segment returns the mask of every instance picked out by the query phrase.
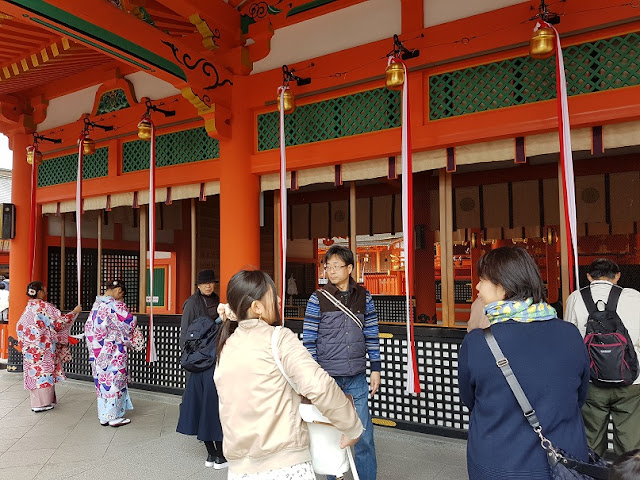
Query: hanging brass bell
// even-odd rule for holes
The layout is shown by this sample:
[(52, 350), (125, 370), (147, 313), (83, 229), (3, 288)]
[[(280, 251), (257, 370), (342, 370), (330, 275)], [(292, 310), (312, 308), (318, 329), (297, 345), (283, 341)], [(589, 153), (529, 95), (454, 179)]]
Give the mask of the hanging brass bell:
[[(289, 114), (294, 112), (296, 108), (295, 100), (295, 96), (291, 90), (287, 89), (282, 91), (281, 95), (285, 96), (284, 97), (284, 113)], [(277, 98), (277, 108), (279, 112), (281, 104), (280, 93)]]
[(551, 28), (546, 27), (544, 28), (539, 28), (537, 31), (533, 32), (530, 42), (530, 57), (537, 59), (546, 59), (553, 55), (555, 51), (555, 31)]
[(144, 117), (139, 123), (137, 127), (138, 127), (138, 136), (141, 140), (150, 141), (151, 137), (151, 123), (148, 118)]
[(405, 75), (404, 66), (398, 62), (394, 62), (387, 66), (385, 73), (386, 87), (391, 90), (398, 90), (402, 89), (405, 79)]
[(36, 148), (38, 147), (31, 145), (33, 146), (28, 146), (26, 150), (27, 152), (27, 162), (29, 165), (33, 165), (35, 160), (35, 165), (40, 165), (42, 162), (42, 153)]
[(549, 245), (553, 245), (555, 241), (555, 233), (553, 228), (549, 227), (548, 229), (547, 227), (546, 242)]
[(83, 147), (83, 153), (86, 155), (90, 155), (94, 154), (96, 149), (94, 140), (87, 136), (84, 140)]

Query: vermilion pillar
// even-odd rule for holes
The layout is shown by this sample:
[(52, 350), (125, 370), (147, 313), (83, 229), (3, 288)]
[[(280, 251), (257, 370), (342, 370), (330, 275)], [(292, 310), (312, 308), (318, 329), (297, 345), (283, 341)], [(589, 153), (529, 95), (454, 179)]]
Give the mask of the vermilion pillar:
[(227, 282), (240, 269), (249, 267), (260, 268), (260, 219), (259, 204), (260, 186), (259, 177), (251, 172), (250, 157), (253, 151), (255, 127), (251, 110), (244, 101), (246, 91), (249, 86), (249, 78), (235, 76), (232, 103), (232, 139), (220, 138), (220, 297), (225, 299)]
[(10, 247), (9, 277), (10, 281), (9, 301), (10, 305), (9, 312), (9, 336), (16, 338), (16, 325), (27, 303), (26, 287), (30, 280), (30, 272), (28, 272), (29, 258), (30, 202), (31, 167), (26, 161), (26, 147), (32, 143), (32, 135), (23, 133), (9, 134), (9, 145), (13, 153), (12, 186), (12, 201), (16, 209), (16, 217), (15, 238), (11, 240)]

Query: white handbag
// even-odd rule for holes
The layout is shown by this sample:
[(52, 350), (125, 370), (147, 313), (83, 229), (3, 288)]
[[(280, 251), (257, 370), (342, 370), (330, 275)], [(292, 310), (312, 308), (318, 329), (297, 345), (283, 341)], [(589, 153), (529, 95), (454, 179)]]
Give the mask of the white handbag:
[[(300, 403), (299, 412), (303, 420), (307, 423), (310, 439), (310, 449), (314, 473), (324, 475), (332, 475), (341, 479), (351, 468), (353, 480), (359, 480), (354, 461), (352, 452), (350, 447), (343, 449), (339, 445), (342, 434), (312, 403)], [(277, 343), (281, 326), (276, 326), (272, 335), (272, 351), (275, 362), (284, 377), (296, 393), (300, 394), (296, 386), (285, 372), (278, 354)]]

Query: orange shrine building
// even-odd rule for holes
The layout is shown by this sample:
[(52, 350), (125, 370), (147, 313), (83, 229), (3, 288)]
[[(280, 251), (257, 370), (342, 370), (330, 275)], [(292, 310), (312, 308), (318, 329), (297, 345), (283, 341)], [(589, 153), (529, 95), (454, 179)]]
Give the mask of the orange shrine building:
[[(143, 354), (132, 354), (132, 386), (177, 393), (184, 387), (177, 340), (182, 302), (193, 292), (197, 270), (211, 267), (220, 281), (217, 290), (224, 299), (226, 282), (237, 270), (249, 266), (265, 269), (279, 283), (280, 132), (276, 90), (283, 84), (283, 65), (299, 79), (290, 83), (297, 108), (285, 116), (287, 168), (287, 276), (295, 279), (297, 293), (285, 292), (287, 325), (301, 333), (306, 299), (324, 281), (324, 253), (331, 244), (346, 244), (358, 255), (354, 276), (374, 294), (381, 325), (382, 388), (371, 404), (375, 424), (464, 437), (469, 415), (457, 396), (456, 361), (478, 280), (475, 264), (484, 251), (513, 243), (525, 247), (538, 263), (552, 303), (560, 309), (570, 292), (559, 162), (555, 58), (535, 59), (529, 55), (529, 43), (541, 1), (489, 0), (477, 3), (428, 0), (5, 0), (0, 3), (0, 132), (8, 136), (13, 153), (12, 190), (15, 230), (9, 257), (10, 307), (2, 355), (16, 371), (22, 364), (15, 343), (15, 326), (26, 303), (30, 237), (32, 171), (25, 152), (35, 141), (42, 157), (35, 174), (35, 275), (48, 286), (49, 300), (63, 310), (76, 305), (76, 177), (79, 135), (86, 130), (95, 147), (84, 156), (81, 225), (83, 310), (89, 310), (102, 285), (115, 276), (127, 282), (126, 302), (147, 329), (149, 302), (153, 300), (158, 361), (147, 365)], [(557, 13), (566, 74), (575, 171), (579, 267), (605, 255), (622, 266), (621, 285), (640, 289), (640, 16), (637, 2), (615, 0), (566, 0), (547, 7)], [(394, 34), (412, 55), (407, 60), (413, 163), (415, 340), (422, 394), (415, 396), (404, 393), (403, 366), (406, 353), (401, 171), (401, 91), (385, 87), (387, 56), (394, 48)], [(138, 138), (138, 124), (150, 105), (176, 113), (170, 117), (151, 110), (156, 136), (156, 175), (154, 284), (149, 287), (149, 142)], [(88, 378), (91, 371), (81, 344), (69, 366), (70, 376)], [(73, 331), (80, 334), (83, 321), (78, 320)]]

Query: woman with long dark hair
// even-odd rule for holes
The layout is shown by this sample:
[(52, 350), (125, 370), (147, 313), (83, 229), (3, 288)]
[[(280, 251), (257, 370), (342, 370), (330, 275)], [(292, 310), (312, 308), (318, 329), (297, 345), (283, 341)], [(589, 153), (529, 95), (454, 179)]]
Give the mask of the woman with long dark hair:
[[(589, 360), (579, 332), (574, 326), (557, 318), (554, 308), (546, 302), (546, 293), (537, 265), (525, 249), (518, 247), (502, 247), (486, 253), (478, 262), (479, 282), (476, 287), (493, 334), (536, 413), (546, 438), (578, 460), (588, 461), (588, 449), (581, 413), (589, 383)], [(540, 440), (527, 421), (492, 353), (481, 329), (475, 329), (467, 334), (460, 349), (458, 363), (460, 397), (471, 411), (467, 449), (469, 479), (503, 479), (552, 480), (545, 450), (540, 445)]]
[[(224, 320), (218, 343), (218, 363), (214, 376), (220, 403), (220, 415), (224, 436), (224, 453), (229, 463), (229, 480), (242, 479), (286, 479), (315, 480), (311, 462), (308, 431), (298, 412), (301, 400), (279, 370), (272, 353), (272, 337), (275, 325), (281, 324), (276, 289), (272, 279), (262, 271), (242, 270), (232, 277), (227, 288), (228, 305), (221, 305), (219, 311)], [(356, 443), (363, 429), (354, 407), (335, 382), (314, 360), (293, 332), (283, 327), (279, 333), (277, 349), (284, 371), (298, 387), (300, 394), (308, 398), (343, 434), (341, 444), (343, 448)]]
[(62, 363), (70, 358), (68, 354), (68, 346), (64, 348), (68, 340), (71, 325), (81, 310), (80, 304), (71, 312), (63, 314), (53, 305), (45, 300), (47, 296), (47, 290), (44, 284), (38, 280), (28, 284), (26, 293), (29, 298), (27, 305), (17, 324), (17, 333), (23, 356), (24, 386), (30, 393), (31, 408), (35, 412), (40, 412), (52, 409), (56, 403), (55, 384), (65, 379)]

